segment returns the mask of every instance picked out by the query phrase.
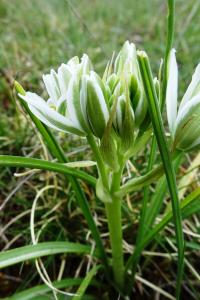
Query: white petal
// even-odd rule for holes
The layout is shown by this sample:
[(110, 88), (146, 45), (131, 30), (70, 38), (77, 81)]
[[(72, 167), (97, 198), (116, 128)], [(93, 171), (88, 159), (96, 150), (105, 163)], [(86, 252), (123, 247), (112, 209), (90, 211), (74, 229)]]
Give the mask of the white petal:
[(71, 80), (72, 73), (69, 66), (65, 64), (62, 64), (58, 69), (58, 77), (59, 85), (61, 92), (62, 96), (65, 96), (66, 98), (67, 89), (69, 84), (70, 78)]
[(199, 63), (192, 77), (192, 80), (186, 91), (180, 104), (180, 108), (178, 109), (182, 109), (183, 107), (186, 103), (188, 101), (193, 97), (197, 94), (196, 93), (200, 92), (200, 65)]
[(78, 128), (80, 128), (80, 130), (83, 130), (79, 121), (77, 114), (75, 105), (75, 101), (78, 96), (80, 97), (81, 96), (76, 94), (78, 94), (77, 87), (77, 79), (75, 75), (74, 74), (70, 81), (67, 93), (67, 107), (69, 115), (69, 117), (76, 126)]
[(76, 57), (71, 58), (67, 63), (68, 66), (73, 69), (77, 69), (76, 68), (79, 63), (79, 59), (78, 56), (74, 56)]
[(44, 123), (48, 126), (58, 130), (60, 131), (73, 133), (81, 135), (84, 133), (78, 129), (71, 121), (54, 110), (50, 108), (46, 102), (40, 97), (37, 94), (33, 93), (27, 92), (25, 96), (19, 95), (24, 101), (26, 101), (29, 106), (30, 109), (36, 117), (37, 117)]
[(178, 84), (178, 68), (176, 60), (175, 51), (175, 49), (172, 49), (170, 53), (168, 65), (168, 77), (166, 95), (167, 118), (168, 119), (169, 129), (173, 136), (174, 133), (174, 128), (177, 115), (177, 104)]
[(43, 75), (43, 80), (48, 93), (51, 99), (56, 103), (57, 99), (61, 96), (60, 94), (60, 90), (59, 88), (57, 75), (55, 71), (53, 70), (52, 69), (50, 74)]
[(86, 110), (87, 102), (87, 83), (86, 78), (87, 77), (83, 76), (81, 81), (80, 96), (80, 102), (81, 108), (85, 122), (88, 123), (87, 116), (87, 108)]
[(66, 97), (62, 96), (61, 96), (59, 100), (58, 99), (56, 108), (57, 112), (61, 113), (60, 114), (65, 116), (68, 117), (67, 104), (67, 102)]
[(84, 54), (83, 55), (81, 59), (82, 73), (83, 74), (88, 74), (90, 70), (91, 66), (91, 65), (88, 55)]
[(124, 95), (120, 95), (122, 96), (118, 97), (118, 100), (116, 112), (116, 118), (118, 129), (121, 132), (123, 120), (123, 113), (122, 108), (123, 102), (125, 106), (125, 97)]
[(200, 94), (194, 97), (183, 106), (183, 108), (178, 114), (177, 121), (176, 119), (175, 141), (174, 141), (177, 148), (185, 150), (189, 150), (193, 148), (194, 146), (198, 145), (200, 136)]
[(187, 115), (190, 115), (192, 110), (196, 108), (195, 107), (200, 103), (200, 94), (196, 95), (198, 96), (193, 97), (190, 101), (185, 104), (181, 110), (179, 110), (176, 121), (175, 126), (175, 131), (177, 128)]

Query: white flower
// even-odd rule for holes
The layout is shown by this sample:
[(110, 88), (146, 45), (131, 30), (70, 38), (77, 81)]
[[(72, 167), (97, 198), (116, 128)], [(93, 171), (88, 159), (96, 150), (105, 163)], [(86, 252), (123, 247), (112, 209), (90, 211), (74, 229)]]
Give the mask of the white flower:
[(167, 116), (168, 120), (169, 127), (174, 143), (174, 147), (183, 150), (190, 150), (200, 145), (200, 63), (197, 67), (192, 77), (192, 80), (182, 99), (177, 113), (177, 105), (178, 83), (178, 70), (175, 53), (175, 49), (172, 49), (170, 55), (168, 65), (168, 79), (166, 95)]
[(67, 64), (62, 64), (58, 69), (57, 73), (53, 70), (51, 70), (50, 74), (43, 75), (43, 79), (49, 98), (47, 102), (35, 93), (28, 92), (24, 95), (18, 94), (28, 105), (31, 112), (45, 124), (51, 128), (66, 132), (74, 133), (80, 135), (86, 134), (89, 127), (89, 123), (87, 119), (85, 107), (85, 97), (82, 89), (83, 83), (81, 78), (85, 74), (89, 73), (91, 66), (88, 56), (84, 54), (80, 63), (78, 57), (75, 57), (69, 60)]

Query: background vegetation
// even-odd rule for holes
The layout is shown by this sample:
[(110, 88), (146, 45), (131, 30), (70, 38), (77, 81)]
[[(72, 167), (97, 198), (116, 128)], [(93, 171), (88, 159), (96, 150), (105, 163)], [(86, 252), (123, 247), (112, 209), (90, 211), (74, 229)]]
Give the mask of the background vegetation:
[[(119, 50), (124, 41), (128, 39), (136, 43), (138, 48), (145, 49), (148, 53), (153, 63), (154, 72), (157, 72), (160, 61), (164, 54), (166, 31), (166, 1), (156, 0), (111, 0), (78, 0), (69, 1), (65, 0), (0, 0), (0, 137), (0, 154), (6, 154), (48, 158), (50, 157), (30, 121), (22, 113), (13, 96), (12, 82), (14, 77), (27, 89), (41, 92), (43, 88), (41, 80), (42, 74), (59, 65), (75, 55), (81, 55), (85, 52), (89, 54), (97, 71), (103, 72), (107, 61), (111, 56), (114, 49)], [(30, 243), (29, 218), (30, 209), (36, 193), (46, 185), (47, 189), (43, 194), (38, 208), (36, 229), (46, 224), (41, 236), (40, 240), (59, 240), (82, 241), (86, 238), (90, 241), (91, 237), (79, 209), (75, 204), (74, 195), (69, 184), (64, 181), (62, 176), (53, 175), (47, 172), (30, 172), (23, 174), (21, 169), (2, 169), (0, 173), (0, 245), (2, 250), (24, 245)], [(199, 61), (199, 47), (200, 43), (199, 24), (200, 4), (199, 0), (176, 0), (176, 23), (175, 46), (179, 63), (181, 95), (190, 81), (193, 69)], [(170, 293), (174, 289), (173, 284), (175, 276), (170, 254), (171, 249), (165, 240), (160, 246), (145, 254), (143, 264), (147, 267), (142, 272), (142, 277), (149, 282), (164, 288)], [(29, 263), (8, 268), (0, 274), (0, 297), (12, 295), (13, 293), (38, 284), (40, 280), (33, 263)], [(60, 269), (60, 263), (65, 265), (64, 276), (76, 273), (76, 276), (83, 275), (87, 265), (85, 260), (57, 256), (56, 259), (48, 258), (45, 262), (52, 279), (56, 279)], [(67, 135), (60, 135), (59, 138), (71, 160), (90, 155), (84, 141)], [(137, 228), (141, 194), (137, 193), (126, 199), (131, 215), (131, 222), (134, 230), (132, 238), (127, 235), (127, 239), (132, 245)], [(200, 299), (200, 284), (190, 271), (184, 278), (185, 299)], [(82, 185), (92, 206), (94, 215), (98, 214), (98, 224), (106, 237), (106, 222), (101, 216), (102, 205), (96, 202), (93, 192), (88, 186)], [(136, 285), (137, 299), (154, 299), (160, 292), (150, 288), (139, 279)], [(199, 218), (196, 216), (187, 221), (186, 228), (194, 233), (192, 242), (199, 242)], [(198, 272), (199, 264), (198, 260), (199, 254), (194, 248), (187, 249), (187, 255), (194, 272)], [(144, 154), (129, 169), (134, 172), (140, 173), (140, 165), (144, 163)], [(198, 184), (198, 171), (188, 186), (190, 191)], [(194, 160), (194, 156), (186, 158), (185, 168)], [(129, 244), (124, 243), (125, 251), (130, 252)], [(161, 252), (161, 255), (152, 255), (153, 251)], [(97, 287), (95, 292), (100, 293), (101, 289)], [(168, 231), (174, 231), (173, 227), (169, 227)], [(185, 169), (181, 170), (183, 177)], [(49, 184), (55, 188), (48, 188)], [(87, 172), (93, 172), (92, 168)]]

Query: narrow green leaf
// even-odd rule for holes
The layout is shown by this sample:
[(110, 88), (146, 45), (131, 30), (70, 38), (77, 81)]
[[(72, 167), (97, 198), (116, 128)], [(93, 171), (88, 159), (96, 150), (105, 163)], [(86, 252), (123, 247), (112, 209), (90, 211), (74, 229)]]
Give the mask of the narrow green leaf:
[[(165, 176), (163, 176), (158, 182), (155, 192), (151, 200), (150, 204), (148, 208), (145, 222), (145, 226), (147, 230), (152, 226), (156, 218), (157, 214), (158, 214), (163, 203), (164, 198), (167, 192), (167, 184)], [(182, 155), (180, 155), (175, 159), (174, 163), (174, 167), (176, 171), (177, 171), (182, 159)]]
[(166, 45), (164, 62), (163, 69), (162, 91), (161, 105), (161, 109), (163, 109), (165, 101), (166, 95), (167, 80), (168, 74), (168, 67), (167, 69), (168, 60), (171, 48), (173, 47), (174, 32), (175, 22), (175, 0), (167, 0), (168, 6), (168, 13), (167, 32), (167, 38)]
[[(32, 300), (33, 298), (38, 299), (37, 297), (42, 296), (40, 297), (44, 297), (45, 294), (49, 292), (51, 292), (51, 290), (47, 285), (43, 284), (32, 288), (30, 288), (21, 292), (19, 292), (9, 297), (9, 300)], [(81, 278), (69, 278), (58, 281), (56, 281), (52, 282), (52, 284), (55, 288), (59, 289), (66, 288), (70, 288), (77, 285), (81, 284), (81, 283), (83, 279)], [(8, 300), (8, 298), (6, 298), (3, 300)]]
[(181, 220), (181, 213), (179, 205), (178, 193), (177, 188), (175, 174), (172, 163), (166, 139), (165, 134), (164, 128), (158, 102), (157, 96), (153, 82), (150, 64), (147, 56), (145, 52), (140, 52), (138, 55), (138, 59), (139, 63), (144, 86), (148, 103), (149, 111), (154, 130), (158, 145), (166, 177), (171, 198), (172, 208), (173, 212), (173, 216), (175, 227), (177, 243), (178, 253), (178, 269), (177, 280), (176, 295), (178, 300), (180, 298), (181, 282), (183, 274), (184, 254), (184, 239)]
[[(152, 226), (162, 206), (165, 195), (167, 192), (167, 184), (165, 176), (163, 176), (158, 182), (157, 186), (151, 200), (149, 200), (150, 202), (149, 206), (147, 206), (144, 213), (143, 219), (141, 218), (140, 222), (143, 222), (141, 231), (139, 227), (138, 234), (139, 238), (137, 238), (135, 249), (136, 253), (137, 251), (137, 247), (138, 247), (145, 236), (149, 231), (149, 230)], [(142, 252), (141, 251), (135, 262), (132, 270), (132, 274), (130, 278), (130, 289), (133, 285), (135, 274), (140, 257)], [(177, 171), (179, 164), (180, 166), (181, 159), (181, 155), (179, 155), (176, 159), (174, 163), (175, 168)], [(155, 144), (153, 148), (152, 146), (152, 152), (155, 146)], [(144, 198), (145, 196), (145, 190), (144, 192)], [(142, 210), (144, 209), (142, 206)], [(145, 258), (148, 259), (149, 257)], [(146, 202), (145, 205), (146, 206)]]
[[(157, 235), (157, 234), (166, 227), (173, 218), (173, 214), (171, 209), (154, 228), (147, 233), (146, 234), (138, 247), (130, 257), (126, 265), (126, 270), (128, 270), (132, 264), (134, 264), (138, 256), (142, 252), (144, 248), (148, 246), (151, 242)], [(200, 211), (200, 207), (199, 203), (200, 199), (200, 187), (199, 187), (185, 198), (180, 204), (183, 217), (185, 218), (199, 211)], [(190, 207), (192, 207), (194, 203), (198, 203), (198, 206), (195, 205), (195, 209), (194, 209), (190, 211)]]
[[(0, 253), (0, 269), (3, 268), (28, 260), (37, 258), (50, 255), (64, 253), (85, 253), (89, 254), (91, 251), (91, 247), (86, 245), (78, 244), (80, 243), (62, 242), (46, 242), (42, 243), (38, 243), (37, 245), (30, 245), (17, 248), (10, 250), (5, 251)], [(95, 255), (97, 254), (95, 251)]]
[(89, 271), (84, 279), (76, 292), (76, 296), (74, 296), (72, 300), (80, 300), (82, 299), (84, 294), (85, 294), (86, 289), (87, 289), (91, 282), (91, 281), (96, 274), (99, 269), (102, 266), (98, 265), (96, 266), (95, 266)]
[(162, 164), (160, 165), (151, 171), (142, 176), (131, 179), (125, 184), (120, 188), (119, 192), (117, 192), (117, 195), (122, 196), (124, 196), (126, 193), (135, 191), (139, 190), (148, 185), (159, 179), (163, 174), (164, 172), (163, 166)]
[[(139, 221), (139, 227), (138, 229), (136, 241), (135, 248), (138, 246), (143, 238), (144, 233), (146, 230), (146, 226), (148, 207), (149, 195), (149, 191), (148, 187), (145, 187), (143, 193), (143, 197), (142, 204)], [(155, 136), (153, 136), (151, 145), (151, 149), (148, 161), (147, 172), (151, 171), (155, 157), (156, 153), (156, 141)], [(127, 287), (128, 291), (130, 291), (134, 283), (136, 270), (140, 259), (140, 256), (138, 256), (136, 261), (132, 269), (131, 277), (130, 278), (130, 282)]]
[(57, 172), (63, 174), (72, 176), (83, 180), (89, 183), (94, 187), (96, 183), (96, 179), (92, 176), (82, 171), (78, 170), (68, 167), (63, 164), (54, 162), (51, 162), (39, 159), (24, 157), (16, 156), (0, 155), (0, 166), (18, 167), (22, 167), (34, 169), (39, 169)]

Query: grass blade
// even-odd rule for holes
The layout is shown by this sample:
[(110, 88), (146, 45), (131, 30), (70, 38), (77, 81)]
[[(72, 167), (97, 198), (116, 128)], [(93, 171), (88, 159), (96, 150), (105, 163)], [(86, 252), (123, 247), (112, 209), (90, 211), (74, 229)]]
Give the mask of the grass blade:
[[(157, 185), (157, 187), (151, 201), (150, 205), (149, 205), (147, 213), (145, 222), (145, 226), (147, 230), (152, 227), (157, 215), (159, 212), (165, 196), (167, 192), (167, 183), (165, 177), (163, 176), (159, 181)], [(182, 155), (180, 155), (175, 159), (174, 163), (174, 167), (176, 171), (177, 171), (182, 159)]]
[[(47, 285), (43, 284), (44, 285), (39, 285), (32, 288), (30, 288), (21, 292), (19, 292), (14, 295), (9, 297), (10, 300), (32, 300), (32, 299), (40, 296), (44, 296), (46, 293), (51, 292), (51, 290)], [(68, 288), (79, 285), (82, 281), (84, 279), (80, 278), (66, 278), (68, 279), (63, 279), (59, 281), (56, 281), (52, 282), (53, 286), (59, 289), (64, 288)], [(8, 300), (8, 298), (4, 298), (4, 300)]]
[(84, 279), (76, 292), (76, 294), (73, 298), (72, 300), (81, 300), (88, 286), (90, 285), (91, 281), (96, 274), (99, 269), (102, 266), (98, 265), (96, 266), (95, 266), (89, 271)]
[(78, 244), (80, 243), (62, 242), (46, 242), (42, 243), (38, 243), (37, 245), (30, 245), (17, 248), (0, 253), (0, 269), (12, 265), (22, 262), (26, 260), (33, 259), (41, 257), (55, 254), (66, 253), (85, 253), (89, 254), (91, 251), (91, 247), (86, 245)]
[[(132, 264), (134, 264), (138, 256), (142, 252), (144, 248), (148, 246), (152, 240), (156, 237), (159, 232), (164, 229), (167, 224), (173, 219), (173, 214), (172, 210), (167, 213), (159, 223), (151, 230), (147, 233), (146, 234), (138, 247), (130, 257), (126, 265), (126, 270), (128, 270)], [(200, 187), (199, 187), (185, 198), (181, 203), (180, 206), (182, 213), (183, 218), (186, 218), (200, 210), (199, 199), (200, 201)], [(189, 208), (194, 208), (192, 209)]]

